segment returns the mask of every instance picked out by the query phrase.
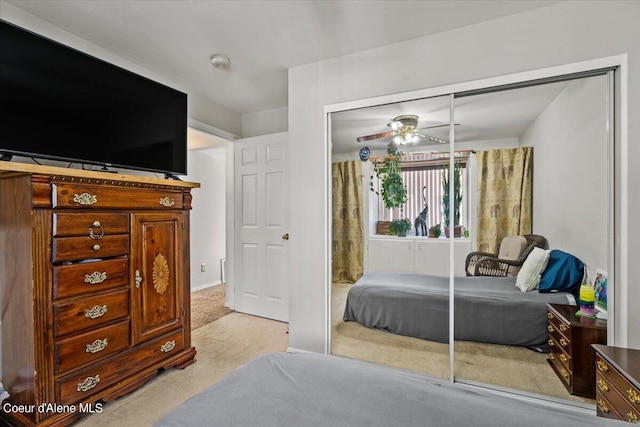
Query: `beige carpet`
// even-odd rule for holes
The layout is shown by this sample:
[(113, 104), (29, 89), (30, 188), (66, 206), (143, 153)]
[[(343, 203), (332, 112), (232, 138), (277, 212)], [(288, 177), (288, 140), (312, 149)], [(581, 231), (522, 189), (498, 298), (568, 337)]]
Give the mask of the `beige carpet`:
[(187, 399), (208, 387), (239, 366), (260, 354), (285, 351), (288, 345), (287, 324), (254, 316), (233, 312), (209, 324), (194, 330), (192, 334), (192, 341), (197, 351), (196, 362), (183, 370), (173, 369), (162, 373), (139, 389), (130, 394), (105, 405), (102, 413), (93, 414), (76, 422), (73, 427), (119, 427), (132, 426), (143, 427), (150, 426), (163, 415)]
[(206, 324), (208, 324), (232, 312), (232, 310), (224, 306), (225, 298), (225, 284), (219, 284), (191, 293), (191, 330), (196, 329)]
[[(376, 329), (366, 328), (355, 322), (344, 322), (342, 318), (344, 311), (349, 284), (334, 284), (332, 290), (332, 353), (338, 355), (416, 371), (430, 375), (445, 378), (449, 378), (449, 346), (445, 344), (387, 333)], [(548, 355), (537, 353), (526, 348), (459, 341), (455, 341), (454, 370), (456, 379), (484, 383), (551, 397), (591, 404), (595, 404), (593, 400), (570, 395), (546, 361)]]

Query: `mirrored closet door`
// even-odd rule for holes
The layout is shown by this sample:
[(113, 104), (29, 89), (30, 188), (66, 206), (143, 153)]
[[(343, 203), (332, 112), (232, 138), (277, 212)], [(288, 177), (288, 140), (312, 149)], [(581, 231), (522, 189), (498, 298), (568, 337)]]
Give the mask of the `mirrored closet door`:
[[(606, 321), (574, 315), (580, 310), (574, 305), (583, 277), (581, 267), (586, 264), (590, 282), (594, 281), (596, 272), (610, 271), (608, 250), (612, 246), (609, 172), (611, 168), (609, 124), (611, 113), (608, 75), (599, 75), (493, 91), (461, 94), (455, 98), (455, 118), (462, 124), (455, 129), (456, 147), (468, 146), (474, 150), (473, 173), (475, 179), (472, 211), (476, 213), (472, 226), (475, 256), (466, 267), (474, 277), (455, 277), (455, 313), (454, 378), (558, 398), (592, 403), (595, 389), (591, 342), (606, 343)], [(556, 311), (549, 312), (540, 302), (554, 304)]]
[[(328, 114), (331, 173), (332, 236), (330, 244), (332, 261), (330, 348), (332, 354), (398, 367), (444, 378), (523, 394), (593, 405), (591, 397), (580, 391), (590, 371), (589, 340), (607, 340), (608, 321), (575, 315), (580, 309), (576, 286), (607, 274), (612, 288), (614, 235), (613, 230), (613, 71), (604, 70), (475, 90), (391, 103), (355, 103), (362, 108), (335, 109)], [(597, 331), (586, 341), (573, 340), (563, 327), (576, 327), (575, 338), (584, 331)], [(554, 275), (545, 275), (546, 267), (553, 265)], [(590, 273), (583, 279), (582, 266)]]
[[(449, 299), (449, 249), (443, 226), (443, 172), (448, 160), (449, 144), (450, 96), (442, 96), (331, 113), (332, 187), (331, 191), (332, 229), (331, 350), (333, 354), (374, 362), (420, 372), (439, 377), (449, 377), (450, 367), (448, 315)], [(428, 288), (421, 283), (425, 274), (434, 276)], [(470, 247), (467, 239), (465, 249)]]

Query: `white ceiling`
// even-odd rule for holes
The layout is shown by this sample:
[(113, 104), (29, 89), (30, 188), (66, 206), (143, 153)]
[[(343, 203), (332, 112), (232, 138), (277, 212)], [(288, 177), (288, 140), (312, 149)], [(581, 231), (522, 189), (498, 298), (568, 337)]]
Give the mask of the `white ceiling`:
[[(567, 86), (569, 82), (558, 82), (509, 90), (457, 98), (454, 102), (455, 142), (460, 143), (497, 140), (508, 138), (519, 138), (529, 126)], [(367, 144), (372, 150), (386, 148), (391, 138), (387, 138), (360, 143), (356, 141), (357, 137), (387, 132), (391, 130), (387, 125), (395, 116), (406, 114), (419, 115), (418, 128), (448, 124), (450, 119), (449, 96), (436, 97), (333, 113), (331, 119), (332, 152), (336, 154), (341, 153), (354, 153)], [(449, 125), (433, 129), (425, 129), (422, 133), (449, 141)], [(419, 143), (419, 147), (427, 146), (431, 149), (443, 149), (441, 144), (427, 141)], [(410, 147), (403, 151), (411, 151)]]
[[(6, 0), (10, 4), (132, 62), (179, 85), (182, 90), (197, 94), (238, 113), (254, 112), (287, 106), (287, 69), (293, 67), (473, 24), (546, 6), (558, 1), (270, 1), (213, 1), (167, 0), (161, 1), (79, 0)], [(213, 53), (225, 53), (232, 60), (231, 71), (215, 70), (209, 62)]]

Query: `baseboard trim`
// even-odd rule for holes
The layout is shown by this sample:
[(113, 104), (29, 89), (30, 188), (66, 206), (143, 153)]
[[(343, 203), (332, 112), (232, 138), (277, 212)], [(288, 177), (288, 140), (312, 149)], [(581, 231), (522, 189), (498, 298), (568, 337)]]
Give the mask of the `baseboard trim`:
[(207, 283), (202, 285), (196, 286), (198, 287), (191, 288), (190, 292), (192, 293), (198, 291), (211, 287), (222, 284), (222, 282), (214, 282), (210, 283)]

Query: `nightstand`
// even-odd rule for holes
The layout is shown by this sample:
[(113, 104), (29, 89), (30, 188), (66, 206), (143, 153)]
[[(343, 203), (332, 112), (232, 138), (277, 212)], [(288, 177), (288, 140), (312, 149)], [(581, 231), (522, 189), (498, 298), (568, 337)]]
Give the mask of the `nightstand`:
[(627, 421), (633, 423), (638, 423), (640, 419), (640, 350), (635, 350), (594, 344), (596, 369), (596, 396), (597, 412), (599, 416)]
[(548, 362), (561, 380), (570, 394), (593, 399), (595, 395), (595, 353), (591, 344), (606, 344), (607, 336), (607, 320), (586, 318), (575, 314), (580, 308), (574, 305), (548, 304), (548, 324), (550, 353)]

